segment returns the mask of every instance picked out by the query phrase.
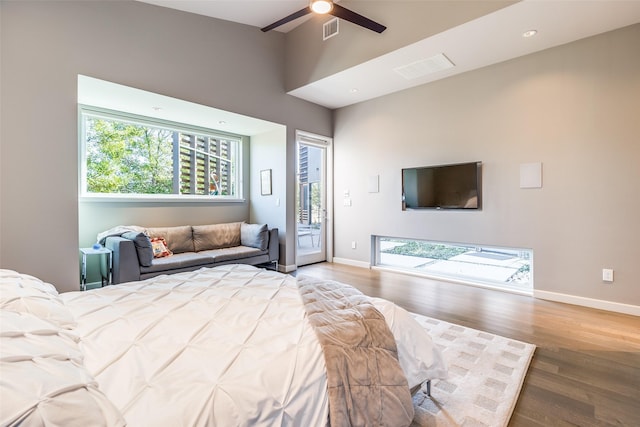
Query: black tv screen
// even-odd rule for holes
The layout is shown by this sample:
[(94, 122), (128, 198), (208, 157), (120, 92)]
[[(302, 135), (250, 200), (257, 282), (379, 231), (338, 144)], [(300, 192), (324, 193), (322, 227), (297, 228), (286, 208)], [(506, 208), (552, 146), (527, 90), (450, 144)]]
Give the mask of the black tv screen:
[(410, 209), (481, 209), (482, 203), (481, 186), (481, 176), (482, 162), (471, 162), (470, 163), (430, 166), (402, 169), (402, 190), (403, 210)]

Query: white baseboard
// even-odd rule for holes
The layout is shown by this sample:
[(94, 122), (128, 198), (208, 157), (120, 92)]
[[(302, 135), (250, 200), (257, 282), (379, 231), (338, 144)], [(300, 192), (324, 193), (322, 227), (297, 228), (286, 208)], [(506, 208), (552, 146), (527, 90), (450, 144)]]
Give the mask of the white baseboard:
[(297, 270), (297, 265), (293, 264), (294, 265), (289, 265), (279, 264), (278, 269), (279, 272), (285, 273), (289, 273), (293, 271)]
[(603, 310), (638, 316), (640, 316), (640, 306), (626, 304), (577, 296), (546, 291), (534, 290), (534, 297), (541, 299), (577, 305)]
[(360, 261), (344, 258), (333, 257), (333, 263), (342, 264), (370, 269), (371, 267), (369, 262)]

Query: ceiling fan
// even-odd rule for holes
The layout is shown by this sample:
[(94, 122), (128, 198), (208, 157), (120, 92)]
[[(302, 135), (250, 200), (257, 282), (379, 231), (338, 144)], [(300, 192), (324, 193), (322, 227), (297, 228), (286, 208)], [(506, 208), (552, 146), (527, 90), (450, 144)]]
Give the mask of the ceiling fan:
[(371, 30), (378, 33), (382, 33), (387, 27), (339, 5), (330, 0), (311, 0), (309, 6), (306, 7), (261, 29), (264, 32), (266, 32), (306, 15), (311, 13), (324, 14), (329, 14)]

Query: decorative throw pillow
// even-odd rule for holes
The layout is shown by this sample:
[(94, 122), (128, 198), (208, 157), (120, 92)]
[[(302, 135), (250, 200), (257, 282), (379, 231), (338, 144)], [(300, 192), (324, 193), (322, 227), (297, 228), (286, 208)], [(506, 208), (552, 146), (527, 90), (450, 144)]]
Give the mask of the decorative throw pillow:
[(267, 224), (253, 224), (241, 223), (241, 245), (252, 247), (265, 251), (267, 249), (269, 241), (269, 232)]
[(154, 254), (150, 239), (145, 233), (127, 232), (123, 233), (121, 237), (133, 241), (134, 243), (139, 260), (139, 264), (142, 266), (148, 267), (152, 265), (152, 261), (154, 257)]
[(165, 257), (173, 255), (173, 253), (168, 249), (168, 245), (163, 237), (155, 237), (150, 239), (152, 247), (153, 253), (154, 258), (158, 258)]

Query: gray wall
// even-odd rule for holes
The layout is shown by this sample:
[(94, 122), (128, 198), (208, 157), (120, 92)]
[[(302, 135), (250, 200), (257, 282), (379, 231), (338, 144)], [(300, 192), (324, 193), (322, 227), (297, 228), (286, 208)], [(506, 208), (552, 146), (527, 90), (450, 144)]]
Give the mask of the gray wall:
[[(339, 198), (349, 188), (353, 205), (347, 208), (338, 200), (335, 204), (335, 257), (369, 263), (371, 234), (534, 249), (535, 290), (640, 306), (640, 245), (640, 119), (640, 24), (345, 108), (335, 112), (335, 191)], [(401, 168), (483, 160), (484, 210), (475, 212), (401, 211)], [(519, 189), (519, 165), (530, 162), (543, 162), (543, 189)], [(367, 193), (367, 177), (380, 174), (380, 193)], [(615, 269), (615, 283), (602, 284), (601, 268)], [(351, 241), (358, 241), (357, 250), (351, 250)]]
[[(81, 74), (286, 125), (286, 146), (295, 146), (294, 129), (331, 135), (331, 111), (286, 95), (283, 90), (284, 35), (276, 32), (265, 34), (256, 28), (131, 1), (1, 2), (1, 69), (0, 194), (0, 266), (35, 275), (54, 284), (61, 291), (78, 289), (79, 277), (78, 247), (91, 237), (79, 235), (77, 97), (77, 75)], [(83, 217), (93, 218), (97, 224), (133, 222), (143, 216), (150, 223), (177, 224), (249, 219), (249, 205), (174, 204), (170, 205), (102, 204), (81, 205)], [(287, 169), (293, 169), (292, 157), (286, 156)]]
[[(286, 230), (286, 218), (287, 194), (286, 179), (287, 181), (286, 147), (285, 141), (286, 135), (286, 128), (252, 137), (250, 154), (252, 175), (250, 179), (250, 196), (251, 202), (249, 220), (253, 223), (267, 223), (271, 229), (275, 227), (281, 230)], [(260, 171), (271, 169), (272, 179), (272, 195), (261, 195)], [(285, 237), (282, 233), (278, 235), (282, 244), (281, 248), (285, 247)], [(285, 263), (285, 251), (280, 252), (281, 263)]]

